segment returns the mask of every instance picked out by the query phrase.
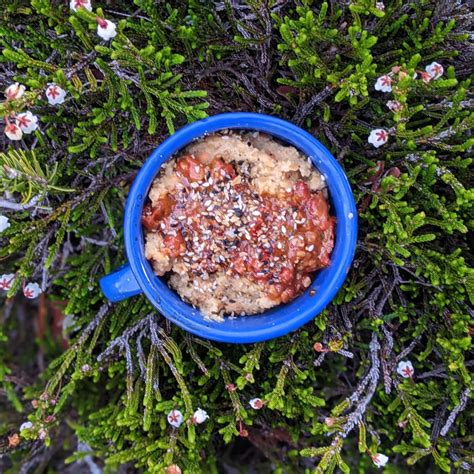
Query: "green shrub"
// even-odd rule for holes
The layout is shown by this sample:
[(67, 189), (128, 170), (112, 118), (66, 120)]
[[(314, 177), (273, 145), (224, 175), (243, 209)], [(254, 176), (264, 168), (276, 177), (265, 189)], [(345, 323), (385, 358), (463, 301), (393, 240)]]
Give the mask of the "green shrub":
[[(49, 472), (65, 472), (65, 463), (99, 463), (110, 473), (125, 465), (147, 472), (177, 472), (168, 467), (178, 465), (184, 473), (226, 472), (251, 466), (258, 472), (366, 472), (388, 455), (385, 472), (457, 472), (472, 469), (468, 403), (471, 397), (470, 321), (474, 279), (467, 231), (473, 229), (473, 191), (469, 186), (473, 122), (467, 8), (457, 3), (420, 0), (415, 2), (359, 0), (347, 2), (226, 2), (197, 1), (160, 3), (144, 0), (93, 3), (93, 9), (73, 11), (65, 3), (51, 0), (15, 0), (4, 5), (0, 27), (0, 76), (2, 87), (18, 81), (27, 91), (0, 104), (5, 127), (28, 109), (39, 118), (38, 128), (18, 141), (0, 138), (0, 209), (11, 225), (0, 234), (2, 273), (16, 275), (4, 300), (0, 323), (0, 470), (10, 473), (49, 468)], [(279, 115), (306, 128), (331, 150), (346, 170), (358, 202), (360, 230), (356, 257), (344, 287), (326, 310), (299, 331), (276, 340), (248, 346), (217, 344), (194, 337), (166, 322), (142, 296), (112, 305), (101, 294), (97, 279), (125, 261), (121, 225), (128, 188), (146, 157), (171, 132), (188, 122), (223, 111), (250, 110)], [(179, 408), (188, 422), (198, 407), (206, 410), (210, 419), (198, 425), (187, 422), (175, 430), (167, 423), (167, 412)], [(97, 34), (97, 16), (116, 23), (116, 36), (104, 41)], [(51, 106), (45, 94), (52, 83), (66, 92), (64, 103)], [(378, 128), (388, 135), (388, 142), (377, 148), (367, 142), (371, 131)], [(23, 296), (22, 287), (36, 281), (44, 292), (31, 302)], [(425, 68), (434, 61), (445, 67), (441, 77), (426, 76)], [(389, 74), (392, 92), (375, 91), (376, 80)], [(397, 372), (400, 362), (411, 362), (415, 375), (406, 378)], [(264, 407), (256, 411), (248, 401), (260, 397)], [(32, 424), (18, 430), (27, 418)]]

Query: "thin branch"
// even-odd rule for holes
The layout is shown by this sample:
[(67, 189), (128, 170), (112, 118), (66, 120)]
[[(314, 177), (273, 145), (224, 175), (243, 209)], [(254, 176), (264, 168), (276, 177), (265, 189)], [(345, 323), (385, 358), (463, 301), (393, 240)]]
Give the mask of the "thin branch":
[(0, 209), (15, 211), (22, 211), (27, 210), (36, 206), (38, 202), (42, 199), (42, 196), (38, 195), (32, 198), (28, 203), (22, 204), (4, 199), (0, 199)]
[[(380, 345), (374, 332), (369, 346), (370, 350), (371, 367), (368, 373), (364, 378), (356, 391), (349, 399), (350, 403), (359, 403), (354, 411), (348, 416), (347, 421), (343, 426), (341, 435), (344, 439), (348, 435), (359, 422), (365, 412), (370, 401), (375, 393), (380, 373), (380, 366), (379, 355)], [(368, 387), (365, 397), (359, 402), (359, 398), (367, 385)]]
[(466, 406), (468, 398), (470, 394), (470, 389), (466, 388), (461, 394), (459, 404), (452, 410), (440, 432), (441, 437), (446, 435), (454, 422), (457, 416), (463, 411)]

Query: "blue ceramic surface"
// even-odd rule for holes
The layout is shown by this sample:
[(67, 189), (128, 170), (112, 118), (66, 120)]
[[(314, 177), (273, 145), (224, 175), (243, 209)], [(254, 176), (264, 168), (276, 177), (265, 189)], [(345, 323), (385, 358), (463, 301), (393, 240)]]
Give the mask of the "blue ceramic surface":
[[(318, 315), (332, 300), (344, 282), (353, 258), (357, 236), (357, 215), (352, 192), (344, 172), (335, 159), (325, 147), (311, 135), (295, 125), (275, 117), (253, 113), (226, 113), (207, 118), (193, 123), (181, 129), (167, 139), (151, 154), (136, 177), (128, 196), (124, 219), (124, 232), (128, 263), (100, 280), (101, 290), (109, 300), (115, 302), (143, 293), (163, 315), (182, 328), (200, 337), (230, 343), (252, 343), (282, 336), (298, 328)], [(162, 163), (193, 140), (223, 129), (242, 129), (265, 132), (294, 146), (311, 159), (315, 166), (324, 176), (327, 182), (331, 203), (331, 211), (337, 218), (335, 247), (332, 253), (330, 266), (320, 271), (306, 292), (291, 302), (272, 309), (258, 315), (238, 317), (233, 319), (227, 318), (222, 322), (206, 321), (199, 311), (182, 301), (180, 297), (168, 287), (165, 281), (155, 275), (144, 255), (144, 237), (141, 224), (141, 214), (150, 186)], [(310, 296), (310, 289), (315, 290), (314, 296)]]

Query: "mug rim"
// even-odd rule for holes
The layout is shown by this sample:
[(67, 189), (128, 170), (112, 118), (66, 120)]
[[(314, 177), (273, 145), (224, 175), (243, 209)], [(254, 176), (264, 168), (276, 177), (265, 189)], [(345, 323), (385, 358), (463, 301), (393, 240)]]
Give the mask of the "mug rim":
[[(357, 237), (357, 214), (353, 195), (345, 173), (331, 153), (314, 137), (299, 127), (279, 118), (263, 114), (244, 112), (234, 112), (215, 115), (192, 123), (180, 129), (160, 144), (149, 156), (136, 176), (128, 195), (124, 218), (124, 234), (126, 251), (133, 274), (146, 297), (165, 317), (184, 329), (198, 336), (222, 342), (241, 343), (251, 343), (276, 338), (297, 329), (317, 316), (332, 300), (342, 285), (353, 259)], [(152, 183), (162, 164), (194, 140), (213, 133), (229, 129), (236, 129), (265, 132), (295, 147), (312, 161), (313, 165), (325, 177), (336, 221), (335, 246), (332, 253), (330, 266), (317, 272), (316, 276), (307, 290), (290, 302), (255, 315), (238, 317), (234, 319), (226, 317), (224, 322), (208, 321), (199, 311), (183, 301), (161, 278), (155, 275), (144, 254), (144, 237), (141, 224), (142, 209)], [(311, 289), (318, 291), (314, 297), (308, 296)], [(258, 325), (258, 317), (263, 324)]]

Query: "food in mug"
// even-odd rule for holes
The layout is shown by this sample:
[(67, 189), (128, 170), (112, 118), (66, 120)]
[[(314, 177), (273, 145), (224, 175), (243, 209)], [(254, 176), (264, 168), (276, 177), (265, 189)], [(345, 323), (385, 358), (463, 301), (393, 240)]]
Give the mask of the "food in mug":
[(220, 319), (225, 315), (233, 316), (260, 313), (270, 308), (290, 301), (303, 292), (311, 283), (314, 272), (329, 265), (334, 242), (335, 219), (330, 215), (324, 179), (306, 158), (294, 147), (284, 145), (267, 135), (256, 133), (224, 133), (211, 135), (192, 143), (175, 157), (163, 164), (149, 192), (149, 203), (145, 205), (142, 218), (146, 241), (144, 253), (158, 276), (168, 275), (170, 286), (186, 301), (198, 308), (207, 318)]

